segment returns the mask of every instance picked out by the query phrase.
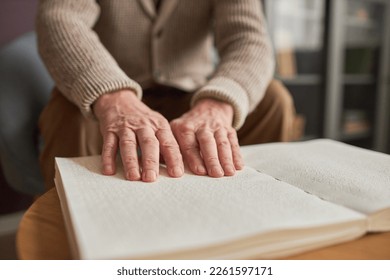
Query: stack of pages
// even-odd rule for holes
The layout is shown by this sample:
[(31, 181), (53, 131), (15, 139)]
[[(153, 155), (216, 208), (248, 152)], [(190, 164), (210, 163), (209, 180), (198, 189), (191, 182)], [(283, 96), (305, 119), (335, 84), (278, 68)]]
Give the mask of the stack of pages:
[(74, 257), (84, 259), (220, 259), (279, 258), (322, 247), (355, 239), (369, 232), (390, 231), (390, 156), (329, 140), (322, 139), (304, 142), (267, 144), (242, 147), (246, 167), (233, 177), (215, 178), (194, 175), (188, 172), (181, 178), (177, 179), (168, 177), (165, 168), (161, 166), (160, 175), (156, 183), (131, 182), (124, 179), (120, 163), (117, 174), (113, 176), (101, 175), (100, 156), (56, 159), (56, 184)]

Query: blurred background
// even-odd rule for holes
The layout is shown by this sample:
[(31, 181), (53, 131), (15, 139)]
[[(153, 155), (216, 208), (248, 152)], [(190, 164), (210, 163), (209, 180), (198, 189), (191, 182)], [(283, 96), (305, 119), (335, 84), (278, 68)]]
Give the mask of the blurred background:
[(390, 146), (389, 129), (389, 112), (390, 104), (389, 95), (390, 35), (389, 0), (370, 0), (264, 0), (270, 31), (273, 40), (277, 62), (276, 74), (290, 90), (294, 97), (302, 128), (301, 134), (304, 139), (323, 137), (335, 139), (366, 148), (389, 153)]
[[(354, 145), (387, 153), (390, 152), (390, 1), (386, 0), (263, 0), (270, 33), (273, 42), (277, 64), (275, 76), (283, 82), (292, 93), (299, 116), (296, 123), (296, 135), (298, 139), (305, 140), (325, 137), (345, 142)], [(9, 171), (5, 166), (8, 162), (0, 149), (0, 259), (16, 258), (14, 247), (15, 230), (23, 212), (30, 204), (34, 195), (13, 186), (15, 174), (10, 177), (5, 171)], [(31, 49), (35, 48), (34, 37), (20, 37), (28, 33), (33, 34), (37, 0), (0, 0), (0, 51), (7, 53), (13, 48), (19, 48), (22, 40), (25, 48), (26, 42), (32, 42)], [(6, 66), (8, 56), (0, 56), (0, 66), (7, 75), (10, 70)], [(19, 172), (24, 173), (31, 169), (27, 166), (22, 166)], [(0, 113), (0, 124), (9, 123), (9, 119), (3, 120)], [(1, 97), (6, 92), (0, 92), (0, 104)], [(21, 112), (11, 112), (16, 116)], [(6, 81), (4, 76), (0, 83)], [(0, 145), (3, 140), (0, 134)]]
[(4, 45), (21, 35), (34, 29), (34, 24), (35, 16), (38, 0), (0, 0), (0, 46)]
[[(1, 161), (0, 164), (0, 259), (16, 259), (15, 240), (15, 233), (20, 219), (24, 211), (32, 203), (32, 196), (16, 190), (11, 186), (10, 180), (6, 180)], [(21, 36), (34, 29), (34, 22), (36, 10), (37, 0), (0, 0), (0, 51), (3, 52), (13, 42)], [(3, 147), (3, 132), (0, 136), (0, 146)], [(1, 55), (0, 62), (0, 68), (5, 63), (4, 59)], [(0, 91), (0, 101), (2, 95), (7, 94)], [(1, 125), (4, 121), (10, 120), (0, 120)], [(0, 160), (4, 156), (0, 154)], [(4, 87), (0, 83), (0, 88)]]

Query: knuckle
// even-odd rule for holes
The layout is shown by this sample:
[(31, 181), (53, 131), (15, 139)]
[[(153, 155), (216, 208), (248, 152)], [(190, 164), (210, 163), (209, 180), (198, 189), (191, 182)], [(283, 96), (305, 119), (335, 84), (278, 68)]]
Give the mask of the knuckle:
[(177, 164), (181, 162), (182, 162), (183, 158), (182, 158), (181, 154), (174, 154), (176, 155), (167, 156), (165, 159), (166, 161), (171, 163), (172, 165), (172, 163)]
[(156, 138), (152, 137), (145, 137), (141, 139), (142, 143), (146, 145), (156, 145), (158, 144), (158, 140)]
[(133, 135), (131, 130), (126, 128), (124, 129), (120, 129), (118, 132), (119, 136), (124, 139), (128, 139), (132, 138), (132, 134)]
[(206, 132), (198, 133), (197, 135), (197, 139), (201, 142), (207, 142), (211, 141), (214, 137), (213, 138), (213, 134), (209, 133), (205, 131)]
[(205, 162), (216, 164), (214, 163), (219, 163), (219, 159), (214, 156), (211, 156), (207, 157), (203, 160), (205, 160)]
[(199, 150), (198, 146), (188, 145), (189, 146), (182, 147), (182, 149), (183, 153), (187, 154), (198, 153), (199, 151)]
[(229, 163), (232, 162), (232, 158), (228, 156), (221, 156), (220, 161), (225, 163)]
[(108, 154), (102, 154), (102, 161), (108, 163), (106, 162), (111, 162), (113, 159), (112, 155)]
[(103, 147), (103, 154), (112, 154), (110, 153), (114, 152), (115, 148), (115, 144), (113, 143), (105, 143), (105, 145)]
[(170, 126), (172, 129), (176, 128), (179, 124), (180, 121), (178, 119), (174, 119), (176, 120), (173, 120), (170, 122)]
[(172, 132), (170, 129), (160, 129), (156, 132), (156, 136), (161, 145), (172, 145), (176, 143), (176, 141)]
[(232, 150), (234, 150), (239, 151), (240, 149), (240, 147), (238, 143), (232, 143), (231, 146)]
[(137, 144), (135, 140), (133, 139), (122, 138), (120, 139), (120, 143), (121, 145), (132, 146), (136, 146)]
[(237, 140), (237, 130), (236, 132), (233, 128), (233, 130), (228, 132), (228, 137), (229, 139), (233, 139)]
[(102, 154), (101, 159), (102, 163), (105, 164), (114, 164), (114, 157), (112, 155), (106, 154), (107, 155)]
[(175, 155), (173, 159), (176, 163), (181, 163), (183, 160), (183, 158), (181, 154), (179, 153)]
[(217, 145), (218, 145), (219, 148), (227, 148), (231, 146), (230, 142), (228, 140), (224, 139), (225, 140), (218, 141)]
[(109, 124), (103, 124), (101, 130), (107, 132), (115, 132), (119, 129), (117, 129), (117, 125), (112, 123), (107, 123)]
[(179, 148), (178, 144), (176, 142), (172, 141), (161, 141), (160, 144), (162, 149), (174, 150), (178, 150)]
[(127, 157), (124, 159), (123, 160), (124, 165), (129, 166), (133, 166), (138, 164), (138, 159), (134, 157)]
[(159, 164), (158, 160), (154, 158), (148, 157), (150, 158), (144, 158), (143, 160), (143, 164), (146, 166), (153, 166)]
[(175, 129), (176, 130), (182, 133), (189, 133), (194, 131), (194, 126), (192, 124), (185, 122), (179, 121), (175, 121), (177, 122), (173, 122), (173, 126)]
[(180, 150), (179, 146), (171, 145), (173, 146), (167, 146), (161, 147), (161, 151), (165, 154), (163, 155), (173, 155), (180, 154)]
[(161, 117), (158, 121), (157, 123), (160, 129), (168, 129), (170, 127), (169, 123), (165, 118)]

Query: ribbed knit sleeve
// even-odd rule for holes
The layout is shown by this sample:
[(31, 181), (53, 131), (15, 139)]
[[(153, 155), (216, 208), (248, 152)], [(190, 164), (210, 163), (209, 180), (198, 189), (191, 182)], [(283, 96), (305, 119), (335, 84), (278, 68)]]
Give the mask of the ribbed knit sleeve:
[(36, 24), (38, 39), (39, 52), (45, 64), (59, 89), (67, 98), (78, 106), (85, 115), (91, 114), (91, 104), (102, 94), (126, 88), (134, 90), (141, 99), (142, 92), (141, 87), (124, 73), (110, 54), (101, 43), (97, 35), (92, 29), (100, 13), (99, 7), (94, 0), (40, 0)]
[(214, 0), (213, 4), (214, 8), (213, 12), (215, 20), (215, 43), (220, 57), (220, 61), (214, 74), (207, 84), (196, 93), (192, 101), (194, 104), (198, 99), (205, 98), (212, 98), (224, 101), (233, 105), (234, 109), (234, 116), (233, 127), (237, 129), (241, 127), (248, 113), (252, 111), (261, 100), (270, 81), (274, 72), (274, 57), (263, 14), (261, 5), (259, 0), (226, 0), (222, 1), (218, 0)]

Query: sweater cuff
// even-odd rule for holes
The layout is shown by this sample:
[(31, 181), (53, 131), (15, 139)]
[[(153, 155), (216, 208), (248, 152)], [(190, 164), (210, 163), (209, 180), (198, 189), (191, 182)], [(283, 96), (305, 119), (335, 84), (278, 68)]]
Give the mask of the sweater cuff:
[(209, 83), (196, 92), (193, 97), (191, 103), (192, 107), (198, 100), (206, 98), (210, 98), (229, 103), (233, 106), (234, 112), (233, 127), (237, 130), (243, 125), (246, 118), (249, 112), (249, 103), (247, 94), (245, 90), (236, 82), (230, 79), (222, 77), (217, 77), (209, 81)]
[(123, 89), (129, 89), (135, 92), (138, 98), (142, 100), (142, 88), (138, 83), (131, 79), (118, 67), (117, 69), (111, 69), (111, 71), (96, 69), (83, 73), (73, 85), (70, 96), (78, 107), (79, 107), (83, 115), (87, 117), (93, 117), (93, 112), (91, 108), (92, 105), (101, 95)]

